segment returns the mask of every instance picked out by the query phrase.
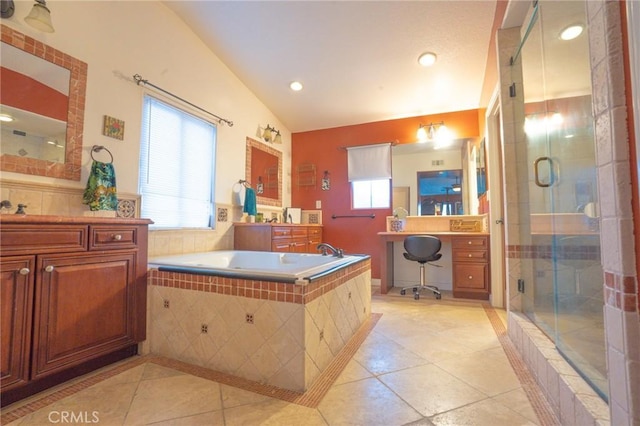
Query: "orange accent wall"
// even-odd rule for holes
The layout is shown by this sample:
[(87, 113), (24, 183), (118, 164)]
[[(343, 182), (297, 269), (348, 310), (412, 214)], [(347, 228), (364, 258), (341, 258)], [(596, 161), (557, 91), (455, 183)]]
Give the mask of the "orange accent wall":
[(6, 68), (2, 67), (0, 74), (0, 87), (2, 87), (0, 94), (0, 103), (6, 105), (26, 111), (63, 121), (67, 121), (68, 101), (67, 96), (29, 77)]
[[(396, 142), (400, 144), (413, 143), (417, 140), (416, 134), (420, 124), (443, 122), (454, 133), (456, 138), (475, 138), (480, 135), (479, 110), (473, 110), (438, 114), (354, 125), (292, 134), (292, 161), (291, 194), (292, 206), (308, 210), (316, 209), (316, 200), (322, 203), (323, 240), (350, 253), (370, 254), (372, 258), (372, 278), (380, 278), (380, 254), (383, 246), (377, 234), (386, 230), (386, 216), (391, 215), (391, 209), (353, 210), (351, 204), (350, 185), (347, 178), (347, 151), (343, 148), (387, 142)], [(303, 163), (316, 164), (316, 187), (297, 187), (296, 182), (296, 168)], [(362, 215), (375, 213), (375, 218), (344, 218), (332, 219), (332, 215)], [(325, 171), (330, 173), (330, 189), (326, 191), (321, 189), (321, 181)]]

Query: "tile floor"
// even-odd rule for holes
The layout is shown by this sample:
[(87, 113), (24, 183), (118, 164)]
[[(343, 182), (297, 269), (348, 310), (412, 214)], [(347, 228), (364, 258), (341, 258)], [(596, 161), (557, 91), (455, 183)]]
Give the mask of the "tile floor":
[(324, 380), (303, 396), (238, 381), (223, 375), (156, 357), (135, 357), (2, 409), (2, 424), (16, 425), (77, 424), (124, 425), (385, 425), (554, 425), (558, 423), (515, 350), (506, 336), (504, 311), (495, 310), (484, 302), (454, 300), (445, 292), (438, 302), (426, 293), (416, 302), (411, 295), (401, 296), (396, 292), (381, 296), (374, 291), (372, 306), (372, 319), (337, 358)]

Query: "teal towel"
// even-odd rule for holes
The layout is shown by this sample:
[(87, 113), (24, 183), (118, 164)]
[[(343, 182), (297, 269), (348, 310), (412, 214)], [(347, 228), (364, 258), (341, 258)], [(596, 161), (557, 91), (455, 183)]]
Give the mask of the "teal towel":
[(116, 210), (118, 202), (117, 197), (116, 180), (114, 166), (110, 163), (105, 163), (93, 161), (90, 174), (88, 180), (83, 196), (83, 204), (88, 204), (91, 211), (106, 210)]
[(246, 188), (245, 195), (245, 199), (243, 212), (244, 212), (251, 216), (256, 216), (257, 212), (257, 208), (256, 195), (255, 191), (251, 188)]

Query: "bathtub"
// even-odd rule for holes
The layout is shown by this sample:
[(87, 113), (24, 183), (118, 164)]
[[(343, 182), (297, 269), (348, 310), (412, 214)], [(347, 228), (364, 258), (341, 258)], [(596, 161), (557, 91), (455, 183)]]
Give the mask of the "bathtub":
[(369, 255), (350, 255), (340, 258), (315, 254), (242, 251), (214, 251), (210, 252), (149, 259), (148, 298), (149, 313), (146, 345), (140, 353), (151, 353), (256, 382), (298, 392), (304, 392), (316, 381), (371, 315), (371, 260)]
[(178, 272), (266, 281), (287, 282), (297, 282), (302, 281), (311, 282), (352, 264), (368, 259), (369, 255), (347, 255), (341, 258), (319, 254), (270, 252), (258, 251), (229, 251), (216, 251), (152, 258), (148, 261), (150, 268), (155, 268), (160, 271), (173, 272)]

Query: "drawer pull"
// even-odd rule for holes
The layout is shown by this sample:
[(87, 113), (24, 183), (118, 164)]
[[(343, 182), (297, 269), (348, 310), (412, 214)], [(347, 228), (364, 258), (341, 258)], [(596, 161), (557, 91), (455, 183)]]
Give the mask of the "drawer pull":
[(468, 241), (468, 245), (472, 245), (472, 241)]
[(469, 280), (473, 279), (473, 277), (474, 276), (470, 275), (468, 277)]
[(49, 265), (45, 267), (45, 271), (48, 272), (53, 272), (55, 268), (53, 265)]
[(22, 268), (19, 270), (19, 274), (24, 275), (28, 275), (30, 272), (29, 268), (24, 267), (26, 268)]
[(123, 240), (122, 239), (122, 235), (120, 234), (112, 234), (111, 236), (112, 240), (117, 241)]
[(468, 254), (468, 257), (471, 258), (474, 256), (472, 254)]

